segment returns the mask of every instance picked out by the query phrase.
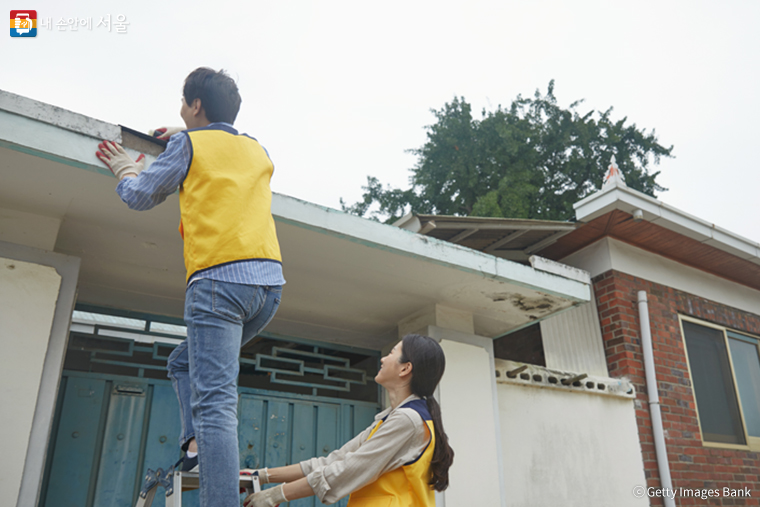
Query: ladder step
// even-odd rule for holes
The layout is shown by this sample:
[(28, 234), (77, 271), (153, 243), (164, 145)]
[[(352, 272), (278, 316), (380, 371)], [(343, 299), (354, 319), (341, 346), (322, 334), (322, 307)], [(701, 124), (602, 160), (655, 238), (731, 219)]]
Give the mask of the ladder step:
[[(148, 469), (143, 486), (138, 497), (135, 507), (151, 507), (159, 486), (164, 487), (166, 499), (166, 507), (181, 507), (182, 497), (181, 492), (199, 489), (199, 473), (174, 471), (173, 466), (165, 472), (160, 468), (156, 471)], [(240, 488), (245, 489), (247, 495), (261, 490), (258, 476), (240, 475), (239, 482)]]

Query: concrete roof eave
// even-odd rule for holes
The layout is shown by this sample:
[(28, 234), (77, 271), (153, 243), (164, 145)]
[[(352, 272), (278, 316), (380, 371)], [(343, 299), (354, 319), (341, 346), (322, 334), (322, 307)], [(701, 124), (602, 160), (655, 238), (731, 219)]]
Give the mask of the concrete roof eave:
[(542, 271), (445, 241), (420, 235), (400, 228), (347, 214), (343, 212), (284, 195), (274, 194), (272, 212), (278, 222), (288, 223), (327, 234), (405, 257), (416, 258), (463, 272), (475, 274), (497, 281), (507, 282), (533, 289), (541, 288), (543, 292), (579, 302), (589, 300), (588, 288), (572, 279)]
[[(477, 334), (495, 337), (590, 299), (590, 285), (556, 273), (545, 272), (456, 245), (275, 193), (272, 206), (282, 248), (286, 283), (281, 310), (268, 329), (277, 334), (379, 349), (392, 337), (400, 320), (431, 304), (441, 304), (472, 312)], [(52, 249), (82, 258), (79, 293), (80, 301), (175, 316), (180, 315), (184, 284), (182, 242), (175, 229), (179, 216), (176, 194), (151, 211), (137, 213), (127, 209), (113, 191), (115, 180), (93, 155), (102, 137), (118, 140), (119, 127), (33, 101), (15, 100), (16, 110), (0, 104), (0, 176), (6, 184), (0, 190), (0, 208), (27, 215), (49, 219), (58, 224), (50, 239)], [(0, 219), (0, 240), (4, 235)], [(134, 157), (138, 152), (127, 147)]]

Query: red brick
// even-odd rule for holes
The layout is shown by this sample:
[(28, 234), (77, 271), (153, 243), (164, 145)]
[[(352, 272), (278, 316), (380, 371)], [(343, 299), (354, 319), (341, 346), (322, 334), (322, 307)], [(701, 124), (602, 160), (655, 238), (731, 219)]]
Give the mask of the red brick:
[[(756, 335), (760, 334), (760, 316), (737, 310), (684, 292), (623, 273), (612, 270), (593, 278), (595, 294), (599, 311), (602, 335), (610, 376), (615, 377), (627, 376), (634, 385), (642, 407), (635, 412), (648, 487), (660, 487), (659, 475), (653, 443), (651, 423), (647, 400), (639, 329), (640, 325), (637, 302), (637, 290), (646, 290), (649, 295), (650, 322), (664, 426), (668, 432), (666, 438), (674, 487), (704, 489), (749, 487), (753, 494), (753, 498), (722, 498), (706, 500), (679, 497), (678, 505), (760, 505), (760, 475), (757, 470), (758, 454), (743, 450), (706, 447), (702, 445), (693, 392), (678, 318), (679, 314), (709, 321), (728, 328)], [(652, 498), (651, 505), (663, 505), (661, 500)], [(691, 461), (680, 461), (681, 456), (688, 456)]]

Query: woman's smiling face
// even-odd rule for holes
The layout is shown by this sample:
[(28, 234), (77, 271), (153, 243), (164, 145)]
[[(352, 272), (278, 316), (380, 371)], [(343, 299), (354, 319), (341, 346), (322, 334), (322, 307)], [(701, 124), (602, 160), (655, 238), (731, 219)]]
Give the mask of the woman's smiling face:
[(385, 386), (390, 382), (399, 379), (399, 375), (410, 363), (402, 363), (400, 362), (402, 355), (402, 343), (400, 340), (393, 348), (390, 353), (381, 359), (381, 367), (374, 380), (379, 384)]

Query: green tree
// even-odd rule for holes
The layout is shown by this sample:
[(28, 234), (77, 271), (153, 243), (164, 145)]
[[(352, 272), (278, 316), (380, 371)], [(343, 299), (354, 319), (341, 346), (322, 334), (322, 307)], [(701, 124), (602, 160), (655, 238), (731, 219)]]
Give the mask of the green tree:
[(627, 117), (617, 121), (611, 119), (612, 107), (601, 113), (592, 110), (582, 115), (578, 111), (581, 101), (574, 102), (566, 110), (557, 105), (552, 79), (544, 96), (537, 90), (532, 98), (517, 97), (508, 109), (498, 108), (490, 113), (483, 109), (481, 119), (473, 119), (470, 104), (463, 98), (456, 98), (441, 109), (432, 111), (438, 121), (427, 127), (427, 142), (419, 149), (409, 150), (419, 158), (410, 178), (411, 187), (405, 190), (383, 186), (377, 178), (368, 176), (362, 200), (349, 206), (341, 199), (343, 211), (392, 223), (410, 209), (418, 213), (449, 215), (569, 220), (574, 217), (573, 204), (602, 187), (604, 174), (614, 154), (628, 186), (652, 196), (665, 189), (655, 181), (660, 171), (650, 173), (650, 167), (659, 163), (661, 157), (672, 157), (673, 146), (667, 148), (658, 143), (655, 133), (637, 129), (636, 124), (626, 125)]

